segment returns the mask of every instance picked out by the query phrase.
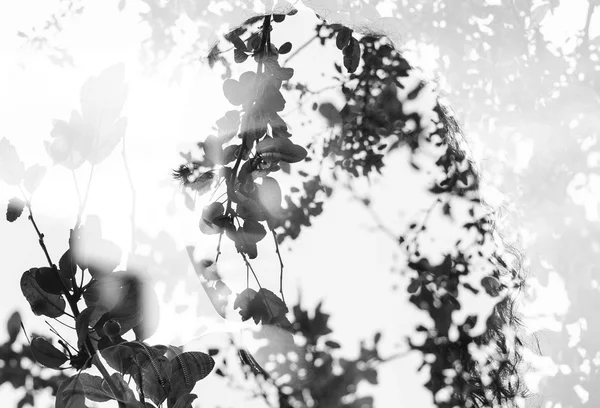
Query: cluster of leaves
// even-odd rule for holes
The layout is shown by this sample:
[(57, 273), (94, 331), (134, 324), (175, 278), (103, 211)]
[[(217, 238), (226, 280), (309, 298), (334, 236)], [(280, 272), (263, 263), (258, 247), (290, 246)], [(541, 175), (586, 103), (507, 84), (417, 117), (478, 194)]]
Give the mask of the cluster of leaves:
[[(441, 152), (434, 164), (440, 170), (429, 191), (445, 201), (442, 213), (452, 220), (450, 200), (470, 200), (476, 206), (481, 206), (479, 195), (479, 176), (459, 144), (459, 126), (436, 99), (430, 111), (415, 109), (415, 102), (431, 91), (423, 81), (414, 79), (416, 72), (402, 55), (382, 37), (366, 35), (357, 40), (349, 29), (340, 26), (321, 24), (316, 29), (322, 44), (335, 37), (336, 46), (343, 50), (345, 67), (349, 72), (348, 76), (342, 75), (341, 65), (334, 66), (339, 74), (340, 89), (346, 100), (345, 106), (339, 111), (330, 103), (323, 103), (318, 109), (334, 130), (324, 142), (324, 156), (333, 158), (335, 165), (356, 177), (369, 175), (372, 170), (382, 170), (384, 154), (405, 145), (414, 154), (431, 146)], [(451, 407), (455, 405), (480, 406), (512, 402), (524, 393), (518, 381), (517, 365), (521, 354), (508, 346), (504, 328), (517, 324), (507, 292), (497, 289), (492, 291), (499, 301), (483, 335), (473, 336), (469, 334), (478, 317), (472, 316), (458, 328), (460, 338), (450, 340), (449, 335), (453, 312), (461, 308), (457, 298), (459, 284), (476, 294), (479, 290), (459, 281), (469, 273), (468, 263), (473, 257), (459, 251), (438, 267), (423, 268), (429, 263), (419, 252), (416, 235), (425, 229), (424, 224), (410, 243), (401, 235), (398, 240), (415, 260), (408, 267), (419, 274), (409, 288), (412, 302), (418, 307), (429, 312), (434, 329), (417, 328), (426, 332), (426, 342), (421, 345), (411, 344), (414, 349), (436, 357), (424, 359), (424, 366), (429, 366), (431, 380), (427, 383), (439, 407)], [(290, 197), (286, 197), (285, 221), (278, 236), (280, 242), (286, 237), (297, 238), (303, 225), (310, 225), (310, 218), (323, 212), (319, 194), (331, 195), (331, 189), (321, 183), (320, 177), (302, 173), (306, 179), (299, 206)], [(491, 237), (493, 227), (488, 216), (465, 224), (463, 229), (476, 231), (475, 245), (484, 245)], [(506, 263), (496, 267), (491, 275), (482, 281), (483, 287), (495, 287), (499, 276), (508, 274), (517, 281), (522, 277), (515, 271), (509, 271)], [(494, 352), (484, 361), (476, 360), (470, 350), (471, 345), (481, 346), (493, 344)], [(361, 57), (362, 68), (356, 72), (361, 64), (351, 59), (349, 55)], [(449, 368), (457, 373), (452, 379), (445, 378)], [(444, 399), (437, 397), (449, 389), (449, 397)], [(432, 271), (436, 271), (437, 280), (431, 281)], [(482, 380), (483, 373), (492, 381)], [(239, 300), (236, 305), (250, 304)], [(357, 45), (359, 52), (350, 51)], [(464, 261), (458, 267), (457, 258)], [(494, 357), (503, 363), (493, 363)], [(474, 217), (473, 208), (468, 215)], [(222, 215), (222, 205), (217, 213)], [(255, 319), (261, 321), (260, 313)], [(238, 50), (237, 59), (242, 59)]]
[[(21, 289), (34, 314), (56, 319), (66, 314), (73, 318), (77, 339), (77, 348), (62, 339), (58, 341), (64, 350), (59, 349), (44, 337), (36, 337), (31, 340), (30, 350), (36, 361), (47, 368), (60, 369), (68, 362), (70, 367), (80, 370), (88, 368), (93, 364), (101, 370), (103, 377), (81, 372), (62, 382), (57, 391), (56, 407), (84, 406), (85, 398), (98, 402), (114, 400), (127, 407), (160, 406), (166, 399), (168, 407), (187, 408), (197, 396), (190, 394), (196, 383), (210, 373), (214, 365), (212, 357), (200, 352), (185, 352), (170, 346), (149, 346), (143, 342), (156, 328), (157, 299), (153, 292), (144, 287), (144, 281), (132, 271), (113, 271), (120, 264), (121, 252), (116, 245), (102, 238), (99, 224), (91, 222), (72, 230), (68, 249), (61, 257), (58, 265), (52, 263), (40, 233), (40, 243), (48, 258), (50, 266), (32, 268), (22, 274)], [(137, 387), (139, 402), (124, 379), (125, 374), (133, 379)], [(98, 352), (115, 372), (109, 375), (98, 358)], [(127, 341), (122, 337), (133, 331), (136, 341)], [(79, 310), (79, 301), (85, 302), (85, 309)], [(33, 226), (38, 230), (34, 218), (30, 216)], [(92, 256), (90, 249), (101, 256)], [(71, 313), (65, 310), (68, 303)]]
[(269, 175), (292, 163), (305, 160), (307, 153), (304, 148), (291, 142), (286, 123), (278, 114), (285, 108), (285, 101), (280, 90), (282, 83), (292, 77), (293, 69), (280, 66), (278, 62), (279, 55), (291, 51), (291, 45), (288, 41), (277, 48), (271, 41), (271, 21), (283, 21), (284, 16), (264, 16), (263, 25), (244, 40), (240, 37), (246, 33), (247, 26), (230, 33), (227, 38), (235, 47), (235, 62), (242, 63), (252, 56), (258, 65), (256, 72), (247, 71), (240, 75), (239, 80), (229, 78), (223, 82), (223, 94), (232, 105), (241, 106), (241, 110), (228, 111), (217, 123), (218, 136), (210, 135), (199, 146), (205, 151), (203, 160), (189, 162), (178, 169), (174, 175), (185, 185), (201, 193), (216, 182), (226, 184), (226, 203), (215, 201), (204, 208), (200, 222), (200, 230), (206, 234), (225, 234), (235, 243), (237, 251), (253, 260), (258, 253), (256, 244), (266, 236), (266, 230), (262, 223), (266, 222), (267, 227), (273, 231), (282, 221), (281, 190), (278, 181)]
[(21, 344), (18, 350), (16, 341), (21, 329), (21, 319), (18, 312), (14, 312), (7, 321), (6, 325), (7, 341), (0, 346), (0, 384), (9, 383), (16, 389), (23, 388), (26, 392), (17, 404), (17, 408), (21, 408), (27, 404), (35, 407), (35, 398), (43, 390), (48, 389), (55, 395), (60, 383), (68, 378), (64, 373), (58, 373), (51, 375), (38, 375), (27, 366), (36, 361), (31, 358), (32, 354), (32, 346), (25, 344)]
[[(246, 378), (257, 377), (276, 387), (280, 407), (310, 406), (317, 407), (360, 408), (373, 407), (373, 397), (356, 395), (357, 386), (362, 380), (372, 384), (378, 384), (376, 367), (385, 361), (380, 356), (377, 348), (381, 337), (380, 333), (375, 334), (372, 347), (368, 347), (365, 343), (361, 343), (359, 356), (351, 360), (336, 356), (336, 350), (341, 349), (341, 344), (329, 338), (332, 331), (328, 325), (329, 315), (322, 312), (320, 303), (311, 315), (299, 305), (293, 306), (293, 321), (286, 331), (270, 328), (258, 331), (254, 335), (259, 341), (267, 340), (264, 345), (250, 355), (245, 349), (238, 350)], [(221, 376), (230, 377), (225, 359), (223, 366), (216, 371)], [(267, 397), (263, 389), (263, 398)], [(216, 355), (219, 350), (212, 350)]]

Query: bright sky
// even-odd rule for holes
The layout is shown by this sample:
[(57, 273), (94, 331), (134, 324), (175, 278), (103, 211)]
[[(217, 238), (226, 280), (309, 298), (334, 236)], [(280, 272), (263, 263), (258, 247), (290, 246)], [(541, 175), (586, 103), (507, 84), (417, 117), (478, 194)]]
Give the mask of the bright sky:
[[(174, 236), (179, 245), (194, 244), (202, 254), (213, 257), (216, 249), (216, 238), (201, 235), (197, 228), (199, 212), (191, 213), (179, 195), (172, 204), (174, 188), (159, 185), (181, 161), (178, 152), (203, 139), (215, 121), (230, 107), (223, 98), (219, 77), (200, 64), (190, 67), (179, 84), (169, 84), (167, 75), (146, 76), (138, 58), (139, 44), (146, 32), (135, 23), (134, 12), (118, 13), (115, 2), (93, 2), (82, 16), (68, 25), (60, 38), (61, 44), (73, 54), (76, 68), (60, 68), (50, 63), (46, 57), (30, 50), (14, 32), (40, 24), (53, 10), (57, 1), (22, 0), (3, 7), (0, 13), (0, 130), (0, 138), (7, 136), (27, 166), (36, 163), (52, 166), (42, 141), (49, 139), (53, 119), (68, 119), (71, 110), (79, 108), (79, 89), (87, 78), (118, 62), (125, 62), (130, 94), (123, 114), (129, 119), (126, 139), (129, 163), (136, 189), (138, 226), (152, 236), (163, 230)], [(360, 205), (351, 201), (348, 194), (340, 191), (325, 206), (325, 213), (295, 241), (284, 247), (286, 299), (293, 305), (301, 288), (303, 305), (315, 305), (324, 299), (324, 311), (332, 313), (331, 322), (335, 337), (345, 345), (343, 352), (353, 355), (361, 339), (370, 338), (376, 330), (383, 330), (383, 352), (397, 350), (396, 340), (410, 334), (421, 317), (399, 292), (390, 291), (392, 284), (406, 285), (406, 280), (389, 271), (398, 261), (393, 258), (397, 246), (383, 234), (373, 231), (374, 222)], [(0, 222), (0, 263), (6, 280), (0, 289), (0, 322), (5, 322), (16, 306), (21, 312), (26, 326), (47, 331), (42, 319), (34, 317), (18, 289), (21, 272), (44, 261), (29, 224), (23, 219), (12, 225)], [(119, 243), (126, 253), (130, 240), (130, 194), (119, 148), (95, 170), (87, 212), (101, 216), (104, 237)], [(34, 198), (34, 209), (41, 227), (47, 234), (49, 248), (56, 258), (64, 251), (68, 234), (77, 213), (77, 199), (71, 173), (60, 166), (50, 168)], [(150, 342), (188, 342), (198, 335), (202, 323), (216, 316), (189, 266), (186, 271), (173, 272), (181, 281), (170, 304), (162, 304), (161, 326)], [(422, 192), (423, 182), (404, 160), (387, 161), (385, 173), (371, 191), (375, 208), (381, 214), (391, 214), (397, 233), (410, 216), (430, 204)], [(372, 391), (382, 406), (400, 398), (408, 405), (427, 407), (432, 397), (422, 386), (426, 376), (414, 373), (421, 357), (415, 354), (383, 368), (380, 373), (380, 387)], [(535, 316), (544, 312), (549, 320), (538, 322), (543, 328), (555, 327), (553, 315), (563, 313), (569, 305), (559, 277), (555, 275), (548, 289), (532, 283), (541, 299), (528, 311)], [(550, 21), (572, 14), (579, 17), (586, 1), (568, 0), (547, 22), (553, 26), (546, 34), (561, 45), (580, 22)], [(278, 288), (278, 264), (270, 239), (259, 244), (259, 259), (253, 264), (264, 286)], [(232, 288), (239, 291), (245, 286), (245, 268), (229, 242), (224, 242), (224, 256), (219, 262), (223, 274)], [(320, 47), (311, 47), (296, 60), (297, 78), (305, 74), (314, 90), (320, 88), (317, 65), (310, 62), (324, 58)], [(313, 33), (302, 31), (302, 22), (308, 15), (300, 13), (288, 21), (298, 24), (292, 43), (300, 44)], [(291, 131), (298, 144), (324, 128), (321, 123), (303, 130)], [(0, 204), (19, 192), (2, 184), (0, 188)], [(76, 172), (80, 189), (86, 185), (89, 168), (85, 165)], [(0, 390), (0, 399), (9, 398), (10, 390), (4, 385)], [(207, 379), (201, 386), (217, 387), (215, 380)], [(156, 287), (160, 298), (165, 286), (159, 282)], [(168, 205), (174, 206), (175, 214), (168, 214)], [(432, 64), (425, 54), (423, 65)], [(398, 214), (398, 208), (405, 209), (405, 215)]]

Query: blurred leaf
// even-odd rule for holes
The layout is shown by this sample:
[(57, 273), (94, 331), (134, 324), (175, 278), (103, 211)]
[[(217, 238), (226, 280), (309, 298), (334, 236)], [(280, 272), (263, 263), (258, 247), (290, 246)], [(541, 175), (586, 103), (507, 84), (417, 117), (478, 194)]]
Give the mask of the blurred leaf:
[(15, 341), (21, 329), (21, 318), (19, 312), (15, 310), (12, 314), (8, 320), (6, 325), (9, 338), (8, 344), (12, 344)]
[(217, 202), (213, 202), (204, 208), (201, 217), (199, 225), (201, 232), (208, 235), (216, 234), (221, 233), (223, 229), (214, 224), (216, 219), (224, 214), (225, 209), (221, 203)]
[(85, 392), (81, 383), (78, 379), (79, 375), (75, 375), (61, 382), (56, 394), (55, 408), (85, 408)]
[(10, 185), (19, 185), (25, 176), (25, 166), (21, 161), (13, 145), (5, 137), (0, 140), (0, 179)]
[(25, 188), (29, 193), (33, 193), (38, 187), (47, 171), (46, 167), (36, 164), (32, 165), (34, 166), (29, 167), (25, 173), (24, 178), (24, 182), (23, 184)]
[(274, 178), (265, 176), (261, 184), (257, 186), (259, 200), (268, 212), (271, 217), (280, 217), (282, 210), (281, 204), (282, 198), (281, 190), (278, 182)]
[(68, 360), (68, 357), (46, 340), (40, 337), (37, 337), (31, 340), (31, 351), (33, 356), (37, 362), (49, 368), (58, 368)]
[(203, 145), (204, 150), (205, 154), (205, 158), (214, 165), (221, 164), (223, 163), (223, 150), (221, 141), (217, 137), (210, 135), (206, 139)]
[(19, 218), (22, 214), (24, 209), (25, 203), (24, 201), (16, 197), (10, 199), (7, 208), (6, 217), (7, 221), (12, 222)]

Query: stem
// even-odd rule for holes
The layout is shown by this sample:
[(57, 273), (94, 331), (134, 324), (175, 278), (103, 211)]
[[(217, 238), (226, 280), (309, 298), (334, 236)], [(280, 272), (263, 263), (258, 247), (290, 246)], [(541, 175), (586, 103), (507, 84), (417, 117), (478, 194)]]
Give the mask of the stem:
[[(263, 27), (263, 34), (260, 46), (256, 53), (259, 55), (259, 60), (257, 68), (257, 76), (262, 73), (263, 61), (263, 54), (269, 54), (270, 22), (271, 15), (267, 15), (264, 20)], [(253, 127), (248, 125), (249, 129), (242, 129), (242, 142), (239, 154), (234, 165), (229, 183), (227, 187), (229, 197), (233, 196), (235, 192), (234, 189), (235, 182), (242, 158), (245, 154), (246, 149), (247, 133)], [(229, 198), (227, 204), (225, 215), (231, 215), (232, 203), (231, 198)], [(249, 112), (245, 112), (246, 116)], [(252, 106), (249, 110), (252, 111)]]
[(44, 241), (44, 234), (40, 232), (40, 231), (36, 223), (31, 209), (31, 205), (29, 201), (26, 203), (29, 213), (28, 219), (30, 220), (38, 236), (38, 241), (45, 255), (49, 265), (52, 268), (56, 268), (52, 261)]
[(280, 265), (280, 275), (279, 288), (283, 303), (287, 303), (285, 301), (283, 290), (283, 275), (284, 265), (281, 256), (277, 239), (277, 235), (275, 231), (271, 230), (275, 245), (276, 248), (276, 252), (278, 256)]
[(219, 258), (221, 254), (221, 243), (223, 235), (223, 232), (221, 232), (219, 236), (219, 239), (217, 249), (217, 254), (215, 260), (215, 264), (217, 263)]
[(317, 33), (303, 44), (297, 49), (292, 53), (289, 56), (282, 65), (282, 68), (286, 66), (290, 60), (312, 43), (315, 39), (319, 38), (319, 37), (318, 33)]
[(125, 141), (125, 137), (123, 137), (122, 144), (122, 156), (125, 169), (131, 193), (132, 201), (130, 219), (131, 217), (131, 254), (135, 253), (136, 246), (135, 239), (136, 223), (135, 219), (136, 209), (136, 193), (129, 168), (126, 154)]
[[(27, 202), (27, 207), (29, 211), (29, 219), (32, 223), (38, 235), (40, 245), (42, 248), (49, 264), (51, 268), (57, 269), (56, 264), (53, 264), (44, 241), (44, 234), (41, 233), (34, 219), (30, 202)], [(80, 314), (75, 296), (69, 292), (61, 278), (61, 283), (63, 286), (63, 293), (72, 311), (72, 315), (64, 312), (75, 320), (79, 314)], [(109, 386), (115, 395), (117, 395), (118, 390), (112, 379), (98, 358), (96, 365), (103, 375)], [(86, 348), (90, 356), (94, 356), (96, 352), (89, 338), (86, 338), (85, 343)], [(126, 405), (122, 402), (118, 400), (119, 408), (126, 408)]]
[[(260, 290), (262, 290), (262, 287), (254, 270), (243, 252), (240, 252), (240, 254), (244, 260), (247, 267), (248, 268), (250, 269)], [(271, 309), (270, 308), (268, 301), (264, 292), (262, 292), (264, 300), (264, 302), (271, 316), (272, 320), (275, 316)]]
[(81, 223), (81, 218), (86, 206), (91, 184), (94, 171), (95, 165), (92, 165), (90, 172), (86, 189), (86, 192), (83, 201), (80, 206), (79, 211), (77, 218), (76, 224), (74, 230), (78, 229)]

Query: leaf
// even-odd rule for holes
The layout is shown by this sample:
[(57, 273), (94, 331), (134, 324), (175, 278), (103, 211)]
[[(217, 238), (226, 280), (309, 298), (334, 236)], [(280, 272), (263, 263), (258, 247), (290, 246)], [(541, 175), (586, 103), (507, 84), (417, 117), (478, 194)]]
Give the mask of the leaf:
[(105, 359), (109, 366), (118, 372), (123, 374), (127, 374), (135, 376), (139, 373), (139, 369), (137, 368), (135, 358), (137, 351), (133, 348), (132, 343), (128, 342), (106, 348), (100, 352), (103, 358)]
[(252, 311), (250, 306), (257, 293), (254, 289), (248, 288), (237, 295), (233, 306), (235, 310), (239, 308), (240, 309), (239, 313), (242, 319), (242, 321), (246, 321), (252, 317)]
[(93, 165), (97, 165), (109, 157), (115, 148), (124, 137), (127, 125), (127, 118), (122, 118), (113, 123), (106, 122), (99, 125), (96, 131), (97, 133), (94, 140), (94, 150), (87, 156), (87, 160)]
[(243, 49), (237, 48), (234, 51), (234, 61), (237, 63), (242, 63), (248, 59), (249, 55)]
[(49, 155), (53, 160), (55, 164), (59, 164), (71, 169), (75, 169), (82, 165), (86, 160), (93, 148), (93, 129), (86, 123), (78, 112), (73, 109), (69, 122), (58, 120), (53, 121), (53, 128), (50, 135), (54, 140), (51, 142), (44, 142), (46, 150)]
[(195, 394), (188, 394), (180, 397), (173, 406), (172, 408), (192, 408), (192, 402), (199, 397)]
[(86, 407), (85, 402), (85, 393), (83, 387), (78, 379), (79, 375), (75, 375), (60, 383), (60, 385), (56, 393), (55, 408), (79, 408)]
[(214, 224), (215, 220), (220, 216), (224, 215), (225, 209), (222, 204), (218, 202), (214, 202), (205, 207), (202, 213), (201, 219), (199, 224), (201, 232), (205, 234), (210, 235), (221, 233), (223, 229)]
[(334, 341), (329, 340), (325, 342), (325, 345), (333, 349), (337, 349), (341, 348), (341, 345), (338, 343)]
[(91, 375), (87, 373), (81, 373), (79, 376), (79, 380), (83, 389), (86, 398), (92, 401), (97, 402), (104, 402), (108, 401), (112, 399), (112, 395), (108, 393), (102, 388), (103, 378), (96, 376)]
[(14, 146), (5, 138), (0, 139), (0, 179), (11, 185), (19, 185), (25, 175), (25, 167), (18, 155)]
[(337, 33), (336, 38), (336, 45), (339, 50), (342, 50), (348, 45), (352, 38), (352, 30), (346, 27), (342, 27)]
[(135, 396), (133, 392), (123, 378), (122, 373), (112, 373), (110, 377), (115, 388), (110, 387), (106, 379), (103, 379), (102, 386), (102, 390), (113, 399), (126, 403), (131, 403), (131, 408), (139, 406), (135, 400)]
[(280, 46), (279, 50), (279, 54), (283, 55), (286, 54), (290, 52), (292, 48), (292, 43), (290, 42), (286, 42)]
[(38, 268), (33, 268), (23, 273), (20, 283), (21, 289), (23, 294), (29, 303), (33, 311), (37, 316), (44, 315), (53, 318), (61, 316), (64, 312), (66, 302), (61, 296), (48, 293), (41, 289), (36, 280), (34, 275)]
[(68, 357), (45, 339), (40, 337), (37, 337), (31, 340), (31, 351), (33, 356), (37, 362), (49, 368), (58, 368), (68, 360)]
[(36, 164), (32, 165), (34, 166), (29, 167), (25, 173), (24, 178), (24, 184), (23, 182), (25, 188), (29, 193), (33, 193), (38, 187), (47, 171), (46, 167)]
[(42, 267), (37, 269), (34, 276), (36, 281), (42, 290), (48, 293), (56, 295), (62, 295), (64, 288), (59, 275), (57, 269), (48, 267)]
[(343, 62), (345, 66), (349, 73), (355, 72), (358, 67), (360, 60), (360, 45), (358, 41), (353, 36), (349, 43), (343, 50), (343, 56), (344, 54)]
[(182, 396), (190, 393), (193, 389), (196, 383), (204, 378), (211, 372), (214, 367), (215, 362), (209, 355), (201, 352), (184, 352), (175, 356), (171, 361), (171, 365), (172, 369), (170, 381), (171, 387), (171, 391), (169, 397), (169, 406), (172, 406)]
[(250, 219), (246, 219), (242, 228), (237, 231), (235, 241), (236, 245), (236, 249), (240, 252), (248, 254), (250, 259), (255, 259), (257, 256), (257, 248), (256, 243), (263, 239), (266, 235), (266, 231), (260, 222)]
[(10, 199), (7, 207), (6, 218), (8, 222), (13, 222), (19, 218), (22, 214), (24, 209), (25, 203), (24, 201), (16, 197)]
[(280, 187), (278, 183), (274, 178), (265, 176), (263, 179), (262, 184), (257, 185), (258, 193), (258, 199), (272, 217), (277, 217), (281, 216), (282, 209), (281, 205), (282, 195)]
[[(92, 125), (98, 132), (102, 129), (106, 129), (114, 124), (119, 118), (127, 96), (127, 86), (124, 82), (125, 78), (125, 66), (122, 62), (108, 68), (103, 71), (97, 76), (89, 78), (82, 86), (80, 92), (81, 110), (84, 121)], [(95, 147), (99, 148), (106, 143), (102, 136), (98, 136), (98, 143)]]
[(293, 163), (301, 161), (305, 159), (307, 155), (307, 151), (301, 146), (294, 144), (287, 138), (280, 137), (270, 138), (266, 137), (257, 144), (257, 152), (261, 154), (261, 155), (270, 154), (275, 158), (288, 163)]
[(7, 321), (6, 325), (7, 331), (9, 338), (8, 344), (13, 344), (17, 337), (21, 329), (21, 318), (19, 312), (15, 310)]
[(161, 355), (159, 356), (153, 354), (141, 352), (136, 355), (136, 360), (138, 365), (141, 369), (142, 379), (142, 384), (139, 384), (139, 375), (136, 381), (138, 388), (143, 388), (146, 397), (158, 406), (168, 397), (168, 386), (172, 371), (172, 365), (170, 360), (166, 357)]
[(223, 163), (221, 164), (228, 164), (236, 160), (240, 152), (241, 146), (242, 145), (230, 145), (223, 149)]
[[(293, 68), (283, 67), (285, 68), (280, 68), (274, 71), (273, 76), (275, 78), (278, 80), (282, 81), (286, 81), (292, 78), (294, 74), (294, 70)], [(284, 99), (284, 103), (285, 105), (285, 101)], [(281, 110), (284, 108), (280, 109)]]
[(92, 306), (88, 307), (82, 311), (76, 318), (75, 325), (78, 341), (77, 343), (79, 347), (82, 347), (89, 334), (89, 327), (94, 327), (99, 321), (108, 311), (104, 306), (100, 305), (96, 306)]
[(72, 250), (68, 249), (61, 257), (59, 261), (59, 270), (58, 272), (62, 278), (68, 290), (72, 290), (72, 281), (76, 274), (77, 270), (77, 265), (74, 259)]
[(285, 14), (273, 14), (273, 21), (279, 23), (283, 22), (285, 19)]
[(330, 102), (325, 102), (318, 106), (319, 113), (328, 121), (328, 125), (331, 127), (342, 123), (342, 117), (339, 110)]
[(221, 141), (217, 137), (210, 135), (206, 139), (203, 145), (205, 157), (208, 161), (214, 165), (221, 164), (223, 163), (223, 150)]
[(236, 136), (240, 125), (240, 112), (236, 110), (231, 110), (226, 113), (223, 117), (219, 119), (216, 123), (218, 127), (218, 136), (222, 144), (229, 142), (232, 138)]
[(231, 79), (226, 79), (223, 84), (223, 91), (225, 96), (232, 105), (241, 105), (244, 101), (243, 88), (237, 80)]

